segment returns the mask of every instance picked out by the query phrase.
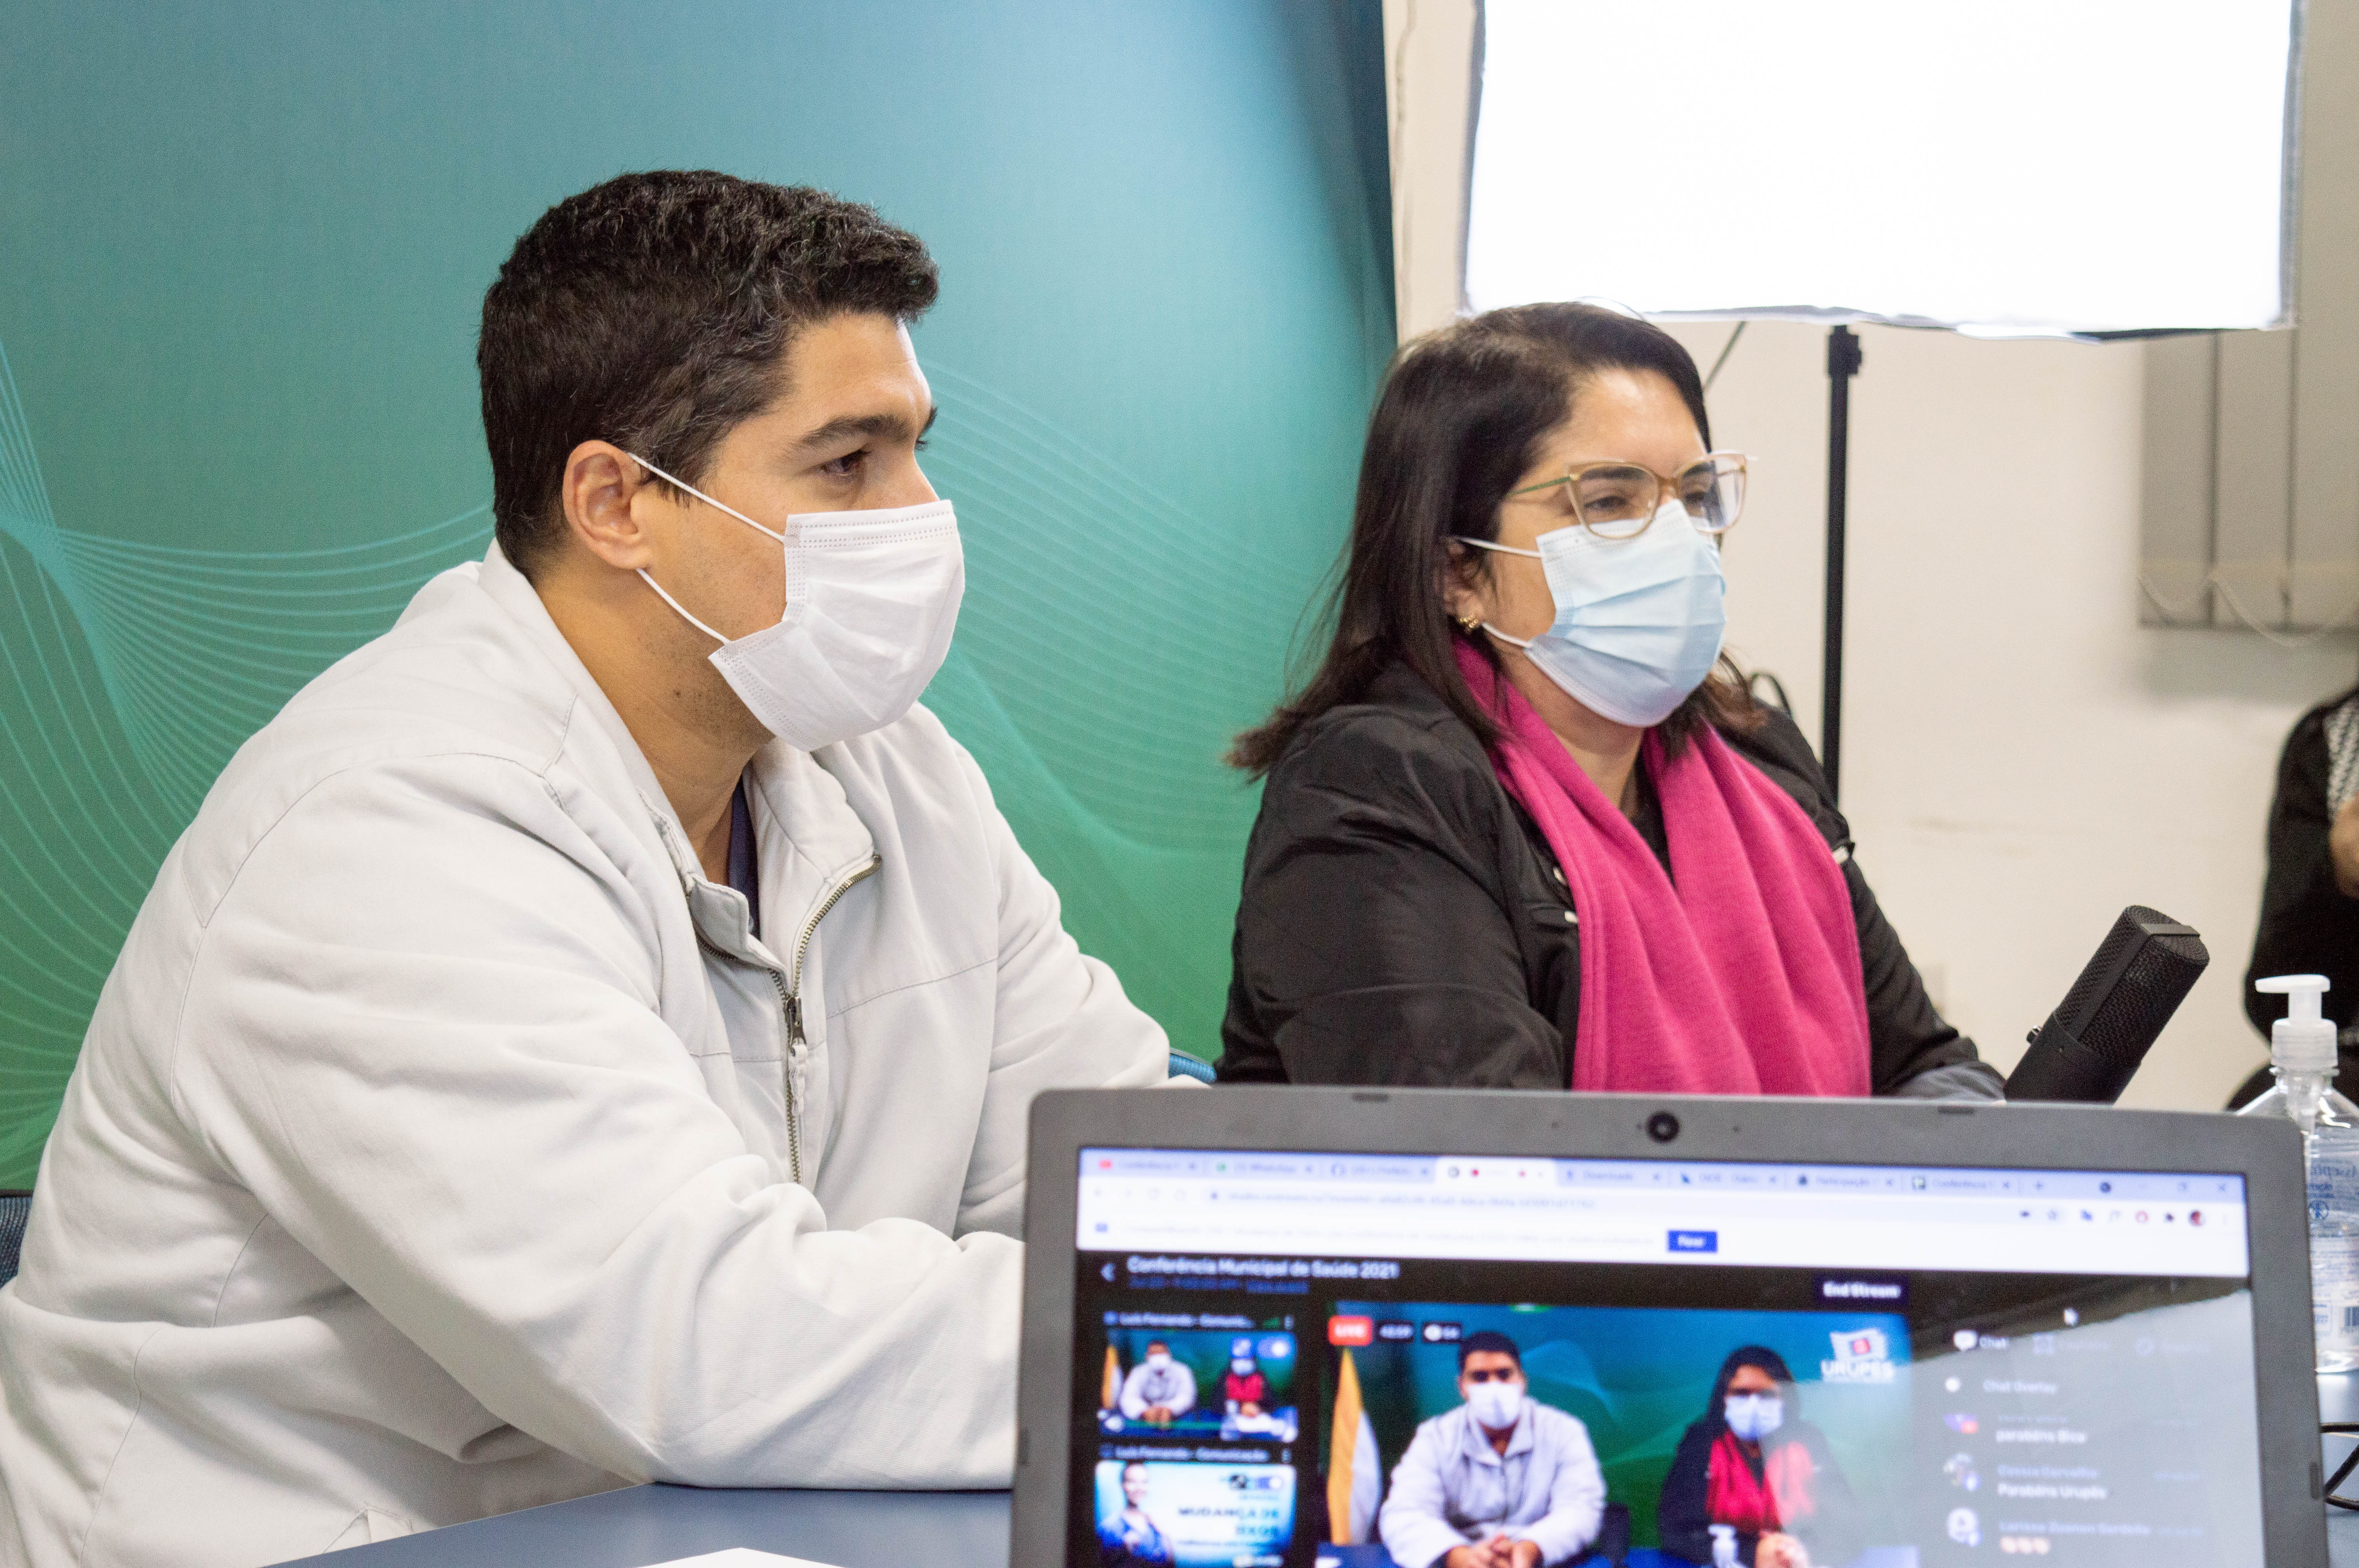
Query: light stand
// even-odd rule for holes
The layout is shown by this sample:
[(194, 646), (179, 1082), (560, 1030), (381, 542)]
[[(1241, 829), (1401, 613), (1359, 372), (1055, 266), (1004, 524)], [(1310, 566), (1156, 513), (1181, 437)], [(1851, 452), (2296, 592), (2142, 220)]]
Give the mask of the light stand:
[(1849, 327), (1837, 325), (1829, 333), (1826, 360), (1830, 394), (1821, 721), (1820, 752), (1831, 798), (1839, 800), (1844, 616), (1849, 404), (1850, 379), (1859, 373), (1864, 360), (1859, 340)]

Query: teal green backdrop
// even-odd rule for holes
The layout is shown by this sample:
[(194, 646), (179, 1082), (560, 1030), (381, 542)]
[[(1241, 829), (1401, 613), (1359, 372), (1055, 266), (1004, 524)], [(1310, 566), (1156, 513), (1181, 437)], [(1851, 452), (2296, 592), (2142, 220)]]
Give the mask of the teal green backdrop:
[(943, 271), (942, 301), (916, 336), (943, 413), (926, 464), (961, 514), (971, 575), (953, 654), (926, 698), (979, 758), (1023, 841), (1064, 896), (1067, 925), (1190, 1050), (1215, 1054), (1240, 855), (1256, 801), (1216, 760), (1227, 736), (1268, 708), (1306, 605), (1342, 542), (1364, 416), (1393, 339), (1380, 37), (1375, 0), (784, 4), (10, 4), (0, 14), (0, 1184), (28, 1181), (92, 1005), (155, 870), (229, 754), (315, 672), (386, 626), (423, 579), (486, 547), (488, 486), (471, 353), (481, 295), (516, 236), (553, 200), (625, 169), (703, 166), (864, 199), (927, 240)]

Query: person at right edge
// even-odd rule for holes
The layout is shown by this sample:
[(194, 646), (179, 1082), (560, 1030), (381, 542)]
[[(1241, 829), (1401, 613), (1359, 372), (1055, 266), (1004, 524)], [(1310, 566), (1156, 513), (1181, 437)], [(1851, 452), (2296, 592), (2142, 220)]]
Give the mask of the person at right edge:
[[(2267, 827), (2267, 875), (2258, 930), (2244, 987), (2246, 1014), (2266, 1039), (2283, 1009), (2282, 1000), (2254, 991), (2253, 982), (2265, 977), (2320, 973), (2331, 981), (2322, 1007), (2340, 1030), (2336, 1087), (2347, 1097), (2359, 1092), (2359, 687), (2307, 712), (2291, 731), (2282, 753)], [(2265, 1065), (2234, 1093), (2228, 1108), (2239, 1108), (2271, 1087), (2271, 1070)]]
[(1724, 655), (1719, 538), (1741, 510), (1745, 460), (1712, 452), (1701, 380), (1687, 351), (1655, 326), (1592, 306), (1549, 304), (1493, 310), (1411, 342), (1391, 366), (1370, 424), (1329, 652), (1310, 682), (1234, 745), (1232, 762), (1267, 782), (1246, 856), (1219, 1076), (1223, 1081), (2001, 1098), (2001, 1080), (1936, 1011), (1851, 854), (1851, 838), (1810, 747), (1788, 715), (1756, 706)]

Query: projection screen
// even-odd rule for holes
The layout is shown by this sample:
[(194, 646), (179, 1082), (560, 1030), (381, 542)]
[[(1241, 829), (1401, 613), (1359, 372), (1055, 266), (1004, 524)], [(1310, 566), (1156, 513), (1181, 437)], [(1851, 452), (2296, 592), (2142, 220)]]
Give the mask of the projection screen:
[(1486, 0), (1466, 233), (1466, 292), (1475, 309), (1541, 299), (1603, 297), (1658, 316), (1791, 316), (1950, 327), (1993, 335), (2282, 326), (2289, 316), (2293, 173), (2289, 135), (2299, 7), (2288, 0)]

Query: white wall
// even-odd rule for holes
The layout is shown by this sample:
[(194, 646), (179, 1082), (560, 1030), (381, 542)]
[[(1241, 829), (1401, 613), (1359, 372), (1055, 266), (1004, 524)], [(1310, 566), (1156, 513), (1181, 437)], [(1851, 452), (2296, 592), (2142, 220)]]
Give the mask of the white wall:
[[(2359, 642), (2348, 634), (2287, 650), (2245, 633), (2142, 629), (2136, 616), (2142, 348), (1987, 341), (1869, 327), (1853, 402), (1843, 798), (1869, 875), (1945, 1011), (2004, 1066), (2059, 999), (2123, 904), (2149, 903), (2201, 930), (2214, 961), (2135, 1083), (2125, 1103), (2212, 1109), (2266, 1053), (2240, 1011), (2263, 871), (2262, 833), (2278, 746), (2299, 712), (2359, 675)], [(1767, 321), (1749, 326), (1711, 395), (1714, 443), (1755, 457), (1755, 490), (1728, 548), (1732, 646), (1744, 661), (1781, 676), (1808, 731), (1816, 734), (1822, 605), (1826, 410), (1823, 331)], [(1397, 257), (1404, 331), (1438, 325), (1453, 312), (1470, 5), (1457, 0), (1386, 0), (1396, 97), (1397, 203)], [(1708, 370), (1732, 328), (1688, 323), (1673, 328)]]

